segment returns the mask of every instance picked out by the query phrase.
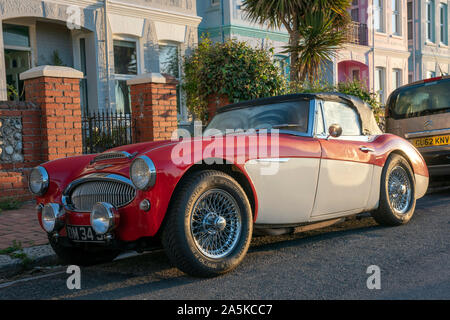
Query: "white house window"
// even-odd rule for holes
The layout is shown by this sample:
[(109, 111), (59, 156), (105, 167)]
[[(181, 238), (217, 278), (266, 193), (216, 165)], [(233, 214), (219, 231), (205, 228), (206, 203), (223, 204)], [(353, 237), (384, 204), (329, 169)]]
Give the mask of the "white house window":
[(279, 69), (284, 77), (289, 78), (289, 57), (281, 55), (278, 55), (274, 56), (274, 63)]
[(376, 67), (375, 74), (375, 91), (378, 95), (380, 103), (384, 103), (385, 85), (385, 69), (382, 67)]
[(427, 40), (433, 42), (434, 42), (435, 38), (435, 25), (434, 20), (435, 22), (434, 0), (428, 0), (426, 3), (426, 30)]
[(392, 81), (393, 89), (395, 89), (401, 86), (402, 84), (402, 70), (400, 69), (393, 69), (392, 77)]
[(401, 33), (401, 26), (400, 7), (400, 0), (392, 0), (392, 33), (396, 35), (400, 35)]
[(131, 99), (128, 85), (126, 84), (127, 80), (132, 78), (137, 75), (139, 66), (138, 62), (139, 60), (137, 46), (137, 40), (125, 39), (117, 39), (113, 41), (114, 51), (114, 65), (115, 75), (114, 73), (115, 85), (116, 111), (131, 114)]
[(383, 1), (385, 0), (374, 0), (374, 27), (377, 32), (384, 32), (384, 8)]
[(24, 89), (24, 81), (20, 79), (20, 73), (24, 72), (31, 68), (31, 48), (29, 31), (29, 27), (25, 26), (9, 24), (3, 24), (3, 39), (4, 45), (5, 67), (8, 99), (13, 100), (25, 100)]
[(440, 42), (443, 44), (448, 45), (448, 5), (441, 2), (440, 7)]
[(159, 56), (160, 72), (168, 74), (174, 77), (178, 80), (177, 91), (177, 105), (178, 119), (182, 121), (187, 121), (188, 114), (185, 102), (181, 88), (182, 84), (181, 69), (180, 48), (178, 44), (170, 43), (163, 43), (159, 45)]
[(413, 38), (413, 8), (412, 3), (410, 0), (407, 4), (407, 26), (408, 40), (412, 40)]

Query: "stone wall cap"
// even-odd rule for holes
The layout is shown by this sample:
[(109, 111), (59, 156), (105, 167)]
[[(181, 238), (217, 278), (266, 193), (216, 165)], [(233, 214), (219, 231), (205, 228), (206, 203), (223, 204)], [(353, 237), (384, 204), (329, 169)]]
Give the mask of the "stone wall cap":
[(44, 65), (43, 66), (39, 66), (28, 70), (20, 74), (20, 79), (23, 80), (31, 79), (41, 77), (50, 77), (80, 79), (84, 77), (84, 73), (80, 71), (69, 67), (58, 66)]
[(166, 77), (159, 73), (144, 73), (146, 74), (141, 74), (131, 79), (127, 80), (127, 84), (129, 85), (133, 85), (149, 83), (166, 83)]

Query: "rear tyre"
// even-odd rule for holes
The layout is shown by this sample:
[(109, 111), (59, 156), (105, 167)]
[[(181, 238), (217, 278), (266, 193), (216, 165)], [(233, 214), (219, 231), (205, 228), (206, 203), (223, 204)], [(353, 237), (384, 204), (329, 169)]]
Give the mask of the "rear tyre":
[(235, 268), (243, 259), (248, 249), (251, 240), (253, 221), (251, 207), (244, 190), (231, 176), (219, 171), (208, 170), (198, 172), (185, 179), (174, 197), (168, 212), (162, 234), (162, 243), (169, 260), (178, 268), (184, 272), (194, 276), (211, 277), (226, 273)]
[(77, 265), (82, 266), (86, 266), (103, 263), (109, 262), (115, 259), (122, 251), (116, 250), (106, 250), (102, 248), (96, 248), (91, 250), (87, 250), (82, 248), (62, 246), (60, 242), (56, 241), (53, 237), (49, 235), (48, 237), (51, 246), (60, 260), (65, 264)]
[(415, 181), (413, 172), (409, 164), (405, 158), (397, 154), (393, 154), (389, 158), (384, 166), (381, 178), (380, 195), (380, 201), (379, 208), (371, 214), (378, 224), (389, 226), (397, 226), (408, 223), (414, 213), (416, 204), (415, 193)]

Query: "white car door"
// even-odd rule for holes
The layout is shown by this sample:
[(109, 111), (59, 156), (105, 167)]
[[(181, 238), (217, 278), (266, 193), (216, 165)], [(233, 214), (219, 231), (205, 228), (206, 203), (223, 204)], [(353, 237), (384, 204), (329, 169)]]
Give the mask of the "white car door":
[(360, 119), (356, 109), (342, 102), (330, 101), (321, 102), (324, 122), (323, 131), (328, 131), (329, 125), (338, 124), (344, 129), (342, 135), (337, 138), (328, 137), (325, 132), (317, 134), (322, 149), (322, 153), (316, 197), (311, 220), (320, 220), (330, 216), (339, 216), (363, 211), (367, 206), (371, 189), (374, 167), (370, 162), (373, 150), (370, 141), (370, 137), (362, 135)]

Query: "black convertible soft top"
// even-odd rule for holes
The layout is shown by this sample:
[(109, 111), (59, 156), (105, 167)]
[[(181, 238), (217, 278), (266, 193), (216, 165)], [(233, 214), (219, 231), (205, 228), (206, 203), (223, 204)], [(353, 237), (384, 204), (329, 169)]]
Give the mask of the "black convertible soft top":
[(376, 122), (372, 109), (370, 105), (358, 98), (353, 96), (335, 92), (326, 92), (324, 93), (304, 93), (284, 95), (245, 101), (225, 106), (219, 109), (216, 113), (221, 113), (237, 109), (257, 106), (282, 102), (288, 101), (320, 99), (320, 100), (342, 102), (346, 103), (355, 109), (358, 113), (360, 117), (362, 130), (365, 135), (377, 135), (382, 133)]

